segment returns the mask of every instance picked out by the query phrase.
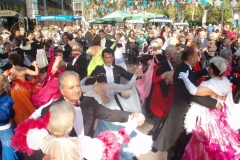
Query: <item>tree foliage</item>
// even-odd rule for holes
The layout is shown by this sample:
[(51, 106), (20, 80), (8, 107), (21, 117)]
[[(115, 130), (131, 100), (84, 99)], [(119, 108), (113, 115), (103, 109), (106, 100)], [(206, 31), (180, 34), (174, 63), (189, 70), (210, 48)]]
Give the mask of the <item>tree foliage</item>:
[[(84, 8), (84, 14), (86, 18), (87, 19), (100, 18), (104, 16), (108, 13), (110, 12), (105, 9), (120, 10), (122, 10), (127, 7), (131, 7), (124, 4), (118, 5), (118, 3), (103, 3), (103, 1), (96, 1), (90, 0), (91, 2), (95, 4), (95, 6), (102, 6), (102, 5), (106, 8), (100, 12), (99, 8), (85, 5)], [(178, 12), (178, 6), (171, 4), (165, 6), (161, 5), (153, 5), (149, 7), (146, 8), (146, 11), (149, 12), (156, 13), (161, 15), (165, 15), (169, 18), (175, 21), (177, 20)], [(189, 4), (181, 8), (183, 9), (182, 14), (182, 20), (185, 21), (185, 20), (190, 21), (190, 20), (195, 21), (201, 21), (202, 19), (202, 12), (197, 5), (193, 3), (189, 3)], [(223, 5), (224, 6), (223, 17), (224, 23), (232, 24), (233, 20), (233, 9), (230, 4), (230, 0), (224, 0)], [(214, 6), (208, 11), (207, 17), (207, 21), (210, 22), (221, 22), (221, 15), (222, 11), (221, 9)], [(209, 6), (205, 6), (202, 4), (197, 4), (202, 6), (201, 7), (208, 10)], [(237, 7), (236, 5), (236, 10), (240, 10), (240, 3), (238, 3)], [(138, 9), (138, 7), (134, 5), (135, 6), (131, 5), (132, 9)]]

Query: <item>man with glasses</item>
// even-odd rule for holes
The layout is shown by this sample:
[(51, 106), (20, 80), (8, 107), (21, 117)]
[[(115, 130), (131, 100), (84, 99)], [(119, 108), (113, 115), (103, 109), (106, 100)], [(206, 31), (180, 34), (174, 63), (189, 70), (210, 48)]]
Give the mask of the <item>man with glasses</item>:
[(66, 66), (66, 70), (70, 71), (74, 71), (78, 73), (81, 79), (85, 78), (87, 76), (87, 72), (88, 62), (86, 58), (86, 54), (81, 52), (83, 52), (83, 47), (79, 44), (74, 44), (72, 48), (72, 54), (74, 58), (74, 59), (67, 63), (63, 61), (60, 61), (59, 65), (62, 66)]

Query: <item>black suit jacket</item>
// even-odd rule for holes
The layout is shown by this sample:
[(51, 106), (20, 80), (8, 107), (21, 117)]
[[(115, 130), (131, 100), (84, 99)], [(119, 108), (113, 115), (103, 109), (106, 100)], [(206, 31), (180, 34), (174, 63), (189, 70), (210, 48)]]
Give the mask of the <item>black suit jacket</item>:
[(93, 37), (91, 33), (87, 31), (85, 34), (84, 39), (85, 37), (86, 45), (85, 46), (89, 48), (90, 47), (92, 46), (93, 42)]
[[(165, 58), (158, 64), (161, 66), (157, 71), (157, 76), (161, 76), (161, 74), (165, 73), (163, 72), (171, 71), (171, 68), (166, 58)], [(168, 86), (165, 80), (161, 81), (159, 83), (163, 96), (166, 97), (168, 96)]]
[(78, 58), (74, 64), (73, 66), (72, 63), (74, 59), (68, 63), (66, 69), (72, 71), (74, 71), (78, 73), (81, 79), (85, 78), (87, 76), (87, 72), (88, 62), (86, 58), (86, 54), (84, 53), (82, 53)]
[[(124, 123), (122, 122), (127, 122), (128, 120), (129, 115), (131, 115), (131, 112), (127, 112), (119, 110), (112, 110), (107, 108), (102, 105), (101, 105), (92, 97), (86, 97), (82, 96), (80, 99), (81, 103), (81, 108), (83, 117), (84, 125), (84, 134), (88, 136), (93, 136), (93, 131), (96, 118), (112, 122), (119, 122)], [(53, 103), (45, 108), (44, 107), (41, 113), (41, 117), (45, 116)], [(75, 131), (71, 131), (73, 132), (69, 135), (73, 136), (77, 136)], [(64, 99), (62, 96), (60, 99), (55, 102), (54, 103), (61, 101), (65, 100)]]
[(63, 59), (65, 62), (69, 62), (70, 56), (72, 52), (72, 48), (71, 47), (68, 43), (64, 45), (63, 58)]
[(203, 69), (197, 72), (193, 72), (186, 63), (182, 62), (175, 71), (174, 73), (173, 80), (173, 98), (171, 107), (165, 122), (159, 136), (158, 137), (153, 147), (161, 151), (166, 151), (173, 145), (180, 135), (184, 130), (183, 126), (184, 124), (184, 118), (190, 106), (191, 101), (193, 101), (203, 106), (210, 108), (215, 108), (217, 103), (217, 100), (210, 98), (212, 97), (207, 96), (203, 97), (197, 96), (192, 96), (187, 89), (183, 81), (183, 80), (178, 78), (180, 72), (184, 72), (189, 71), (189, 79), (196, 87), (197, 85), (197, 79), (207, 74), (207, 70)]
[[(132, 80), (131, 79), (133, 75), (132, 73), (126, 71), (126, 70), (119, 66), (115, 65), (114, 66), (113, 71), (114, 79), (114, 83), (120, 84), (120, 77), (123, 77), (128, 80)], [(88, 78), (90, 79), (86, 80), (86, 82), (84, 82), (88, 85), (93, 84), (97, 81), (92, 80), (94, 79), (92, 78)], [(94, 77), (95, 74), (96, 76), (96, 70), (93, 70), (91, 74), (92, 77)], [(105, 71), (104, 73), (106, 74), (106, 71), (104, 67), (102, 66), (101, 66), (104, 70)]]
[(106, 39), (105, 46), (106, 48), (110, 48), (113, 44), (114, 43), (110, 40), (105, 38)]

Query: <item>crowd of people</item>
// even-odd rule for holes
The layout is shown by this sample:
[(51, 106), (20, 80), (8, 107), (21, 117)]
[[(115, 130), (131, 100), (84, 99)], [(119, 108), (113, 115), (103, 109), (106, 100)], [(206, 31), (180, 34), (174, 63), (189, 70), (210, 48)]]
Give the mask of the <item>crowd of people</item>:
[[(131, 25), (122, 27), (116, 27), (111, 25), (77, 26), (64, 26), (63, 30), (58, 26), (36, 27), (34, 31), (15, 30), (11, 34), (7, 29), (3, 29), (0, 38), (0, 115), (0, 122), (1, 156), (3, 160), (33, 159), (56, 159), (123, 160), (136, 159), (142, 154), (159, 151), (164, 152), (172, 150), (174, 154), (167, 156), (171, 159), (196, 160), (208, 159), (213, 160), (233, 160), (240, 159), (240, 137), (239, 133), (240, 105), (240, 36), (234, 28), (231, 30), (229, 25), (224, 26), (210, 25), (187, 27), (167, 26), (159, 27), (147, 25), (143, 28)], [(141, 113), (146, 111), (146, 117), (152, 118), (155, 116), (160, 118), (147, 135), (140, 132), (136, 127), (144, 124), (145, 116)], [(136, 73), (130, 73), (127, 66), (136, 66)], [(123, 97), (121, 92), (132, 90), (129, 97)], [(128, 82), (124, 84), (121, 78), (125, 78)]]

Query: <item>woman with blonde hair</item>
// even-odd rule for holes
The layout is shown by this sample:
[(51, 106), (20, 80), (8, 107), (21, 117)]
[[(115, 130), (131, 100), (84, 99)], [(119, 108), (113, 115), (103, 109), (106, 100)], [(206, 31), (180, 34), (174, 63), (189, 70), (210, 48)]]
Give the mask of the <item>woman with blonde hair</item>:
[(209, 36), (209, 40), (207, 44), (207, 50), (206, 50), (208, 61), (215, 56), (217, 50), (216, 41), (217, 38), (215, 33), (211, 33)]
[(128, 127), (124, 129), (121, 129), (115, 132), (111, 131), (101, 132), (96, 138), (92, 138), (87, 136), (81, 135), (78, 137), (69, 137), (69, 133), (72, 131), (76, 115), (74, 105), (66, 101), (61, 101), (53, 103), (51, 107), (48, 114), (42, 119), (29, 119), (25, 121), (18, 126), (15, 131), (16, 134), (12, 137), (12, 144), (16, 149), (21, 151), (26, 152), (30, 155), (36, 150), (41, 150), (45, 155), (53, 157), (58, 160), (82, 160), (85, 158), (91, 160), (118, 160), (121, 149), (123, 144), (127, 144), (130, 140), (129, 135), (137, 125), (137, 118), (134, 118), (128, 121)]

